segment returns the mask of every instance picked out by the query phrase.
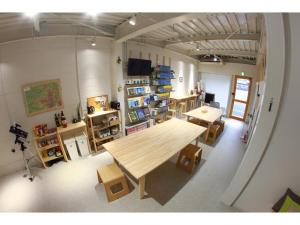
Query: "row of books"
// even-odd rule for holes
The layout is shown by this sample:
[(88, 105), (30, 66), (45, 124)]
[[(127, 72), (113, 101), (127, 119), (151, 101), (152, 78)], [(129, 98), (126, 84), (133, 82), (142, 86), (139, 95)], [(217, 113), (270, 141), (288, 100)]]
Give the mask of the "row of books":
[(134, 108), (148, 106), (150, 103), (150, 96), (148, 95), (146, 96), (144, 96), (132, 98), (128, 99), (128, 107), (130, 108)]
[(129, 112), (128, 114), (130, 122), (134, 123), (135, 122), (146, 119), (146, 117), (150, 115), (150, 113), (149, 108), (145, 108), (143, 109), (139, 109)]
[(141, 95), (152, 93), (151, 92), (150, 86), (146, 86), (144, 87), (135, 87), (127, 88), (127, 90), (128, 96)]

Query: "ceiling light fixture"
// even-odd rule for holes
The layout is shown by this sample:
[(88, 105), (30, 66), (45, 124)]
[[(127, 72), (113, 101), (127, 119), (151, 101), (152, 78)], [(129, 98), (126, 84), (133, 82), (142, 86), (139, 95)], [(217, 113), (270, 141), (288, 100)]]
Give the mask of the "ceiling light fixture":
[(197, 45), (196, 50), (199, 51), (200, 51), (200, 49), (199, 45)]
[(37, 17), (39, 14), (38, 12), (28, 11), (26, 12), (24, 12), (24, 14), (26, 17), (33, 18)]
[(216, 61), (214, 62), (218, 61), (218, 59), (216, 55), (214, 55), (213, 61)]
[(91, 46), (95, 47), (96, 46), (96, 42), (94, 38), (91, 42)]
[(87, 15), (91, 17), (96, 17), (100, 14), (102, 14), (98, 11), (94, 10), (89, 10), (91, 11), (86, 12), (86, 16)]
[(136, 16), (135, 15), (133, 16), (129, 19), (129, 24), (133, 26), (137, 25), (136, 24)]

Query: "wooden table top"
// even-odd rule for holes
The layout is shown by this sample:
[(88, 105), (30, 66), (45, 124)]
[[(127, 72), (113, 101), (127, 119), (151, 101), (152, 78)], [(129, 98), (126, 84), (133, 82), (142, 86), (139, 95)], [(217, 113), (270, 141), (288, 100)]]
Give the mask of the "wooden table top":
[(68, 123), (67, 127), (66, 128), (60, 127), (57, 128), (57, 133), (60, 134), (68, 132), (76, 129), (85, 127), (86, 125), (87, 124), (83, 121), (81, 121), (77, 123), (72, 124), (74, 123)]
[[(184, 115), (189, 116), (202, 120), (206, 121), (211, 123), (215, 121), (220, 117), (222, 116), (222, 110), (220, 109), (215, 108), (208, 106), (204, 106), (197, 108), (188, 112), (184, 113)], [(202, 112), (205, 108), (208, 111), (206, 112)]]
[(199, 95), (187, 95), (183, 96), (178, 96), (170, 97), (170, 99), (179, 100), (177, 101), (182, 100), (183, 100), (191, 98), (194, 98), (198, 96)]
[(196, 125), (179, 119), (174, 118), (172, 119), (160, 124), (130, 135), (105, 144), (103, 146), (115, 159), (137, 179), (138, 179), (147, 174), (165, 162), (182, 149), (206, 131), (207, 128)]
[(111, 109), (112, 110), (102, 111), (98, 111), (92, 114), (90, 114), (86, 115), (90, 118), (94, 118), (94, 117), (106, 115), (111, 114), (117, 112), (117, 110)]

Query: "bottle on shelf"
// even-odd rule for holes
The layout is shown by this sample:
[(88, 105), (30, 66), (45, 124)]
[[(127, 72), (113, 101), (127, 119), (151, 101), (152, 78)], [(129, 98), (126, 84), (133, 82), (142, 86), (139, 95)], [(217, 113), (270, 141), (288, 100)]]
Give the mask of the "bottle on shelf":
[(59, 119), (59, 114), (55, 113), (55, 121), (56, 127), (60, 127), (61, 125)]
[(61, 118), (61, 124), (65, 129), (67, 126), (67, 121), (65, 116), (64, 115), (63, 111), (61, 111), (61, 116), (60, 114)]

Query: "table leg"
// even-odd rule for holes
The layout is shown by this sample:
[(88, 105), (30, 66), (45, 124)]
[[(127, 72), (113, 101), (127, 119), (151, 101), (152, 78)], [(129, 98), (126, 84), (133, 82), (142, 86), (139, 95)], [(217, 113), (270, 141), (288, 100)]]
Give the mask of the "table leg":
[(200, 136), (199, 135), (196, 139), (196, 145), (198, 148), (198, 144), (200, 140)]
[(211, 127), (211, 123), (208, 123), (208, 125), (205, 137), (205, 142), (207, 143), (209, 135), (210, 127)]
[(144, 196), (145, 190), (145, 176), (144, 176), (140, 178), (139, 179), (139, 192), (140, 198), (141, 200)]

